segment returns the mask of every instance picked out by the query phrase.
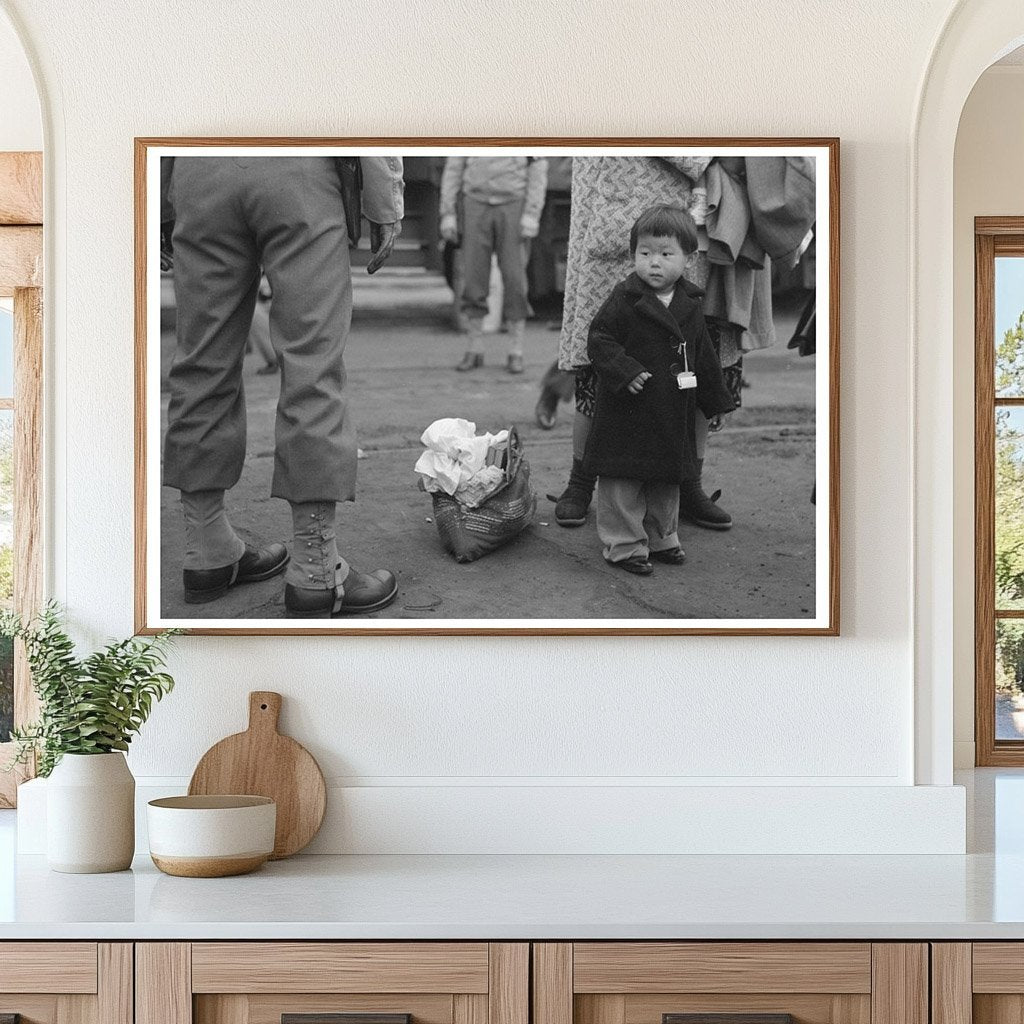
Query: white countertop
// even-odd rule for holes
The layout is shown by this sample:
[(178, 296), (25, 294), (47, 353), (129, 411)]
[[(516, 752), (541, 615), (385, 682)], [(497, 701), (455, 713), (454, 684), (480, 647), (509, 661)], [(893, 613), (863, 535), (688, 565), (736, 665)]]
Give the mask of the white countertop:
[(962, 856), (306, 856), (268, 864), (252, 875), (226, 879), (180, 879), (161, 874), (147, 858), (138, 857), (131, 871), (105, 875), (62, 875), (49, 871), (42, 856), (13, 857), (13, 813), (0, 811), (0, 866), (14, 865), (0, 872), (0, 938), (181, 939), (942, 939), (1024, 938), (1024, 772), (979, 771), (957, 780), (968, 786), (970, 854)]
[(878, 857), (458, 856), (305, 857), (269, 864), (255, 874), (229, 879), (194, 880), (164, 876), (149, 863), (138, 859), (132, 871), (106, 875), (60, 875), (49, 871), (40, 856), (19, 860), (12, 899), (0, 900), (0, 938), (235, 939), (782, 939), (889, 939), (1024, 938), (1024, 855)]

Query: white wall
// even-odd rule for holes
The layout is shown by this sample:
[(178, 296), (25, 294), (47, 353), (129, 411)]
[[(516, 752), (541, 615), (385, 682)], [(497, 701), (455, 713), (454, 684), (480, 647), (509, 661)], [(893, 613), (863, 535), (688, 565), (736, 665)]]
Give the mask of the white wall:
[(954, 424), (955, 576), (959, 584), (954, 588), (955, 726), (956, 761), (958, 768), (974, 765), (974, 674), (975, 638), (973, 625), (974, 533), (974, 217), (989, 215), (1024, 215), (1024, 193), (1021, 170), (1024, 165), (1024, 65), (992, 67), (979, 78), (964, 108), (957, 137), (954, 170), (955, 206), (954, 235), (955, 254), (954, 331), (955, 358), (959, 371), (955, 377)]
[[(385, 7), (371, 0), (155, 5), (17, 0), (7, 4), (42, 66), (55, 134), (48, 188), (53, 590), (92, 639), (132, 629), (132, 137), (138, 135), (836, 135), (842, 137), (842, 638), (748, 638), (509, 639), (191, 638), (180, 641), (173, 666), (179, 685), (134, 746), (131, 765), (139, 776), (179, 781), (214, 739), (241, 726), (246, 691), (279, 688), (289, 701), (284, 726), (312, 748), (330, 779), (372, 795), (400, 789), (421, 807), (483, 785), (574, 786), (581, 802), (595, 784), (909, 788), (914, 779), (914, 649), (912, 637), (912, 417), (908, 171), (915, 100), (931, 48), (948, 9), (945, 0), (824, 5), (808, 0), (761, 4), (724, 0), (700, 11), (670, 1), (481, 5), (450, 0), (410, 0)], [(859, 813), (884, 841), (897, 841), (878, 788)], [(955, 799), (933, 809), (948, 845), (962, 830), (962, 807)], [(833, 790), (833, 803), (861, 791)]]
[(36, 88), (24, 49), (13, 28), (4, 16), (0, 15), (0, 151), (37, 151), (43, 148), (42, 125)]

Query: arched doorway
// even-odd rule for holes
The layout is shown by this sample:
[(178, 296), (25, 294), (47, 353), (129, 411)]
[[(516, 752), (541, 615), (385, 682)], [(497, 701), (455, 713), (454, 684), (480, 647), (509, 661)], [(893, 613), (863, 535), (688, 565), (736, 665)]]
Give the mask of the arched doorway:
[(964, 624), (956, 618), (963, 602), (956, 599), (956, 589), (973, 588), (973, 579), (962, 579), (964, 544), (972, 544), (973, 534), (956, 521), (956, 484), (965, 467), (954, 467), (955, 439), (952, 411), (955, 372), (964, 359), (963, 344), (972, 357), (972, 340), (954, 337), (954, 150), (961, 113), (978, 78), (995, 61), (1024, 42), (1024, 11), (1017, 0), (964, 0), (948, 17), (924, 77), (912, 137), (910, 170), (912, 183), (911, 258), (914, 262), (912, 309), (914, 346), (915, 436), (914, 492), (916, 780), (919, 784), (947, 785), (952, 781), (953, 753), (954, 686), (972, 685), (972, 680), (954, 679), (955, 643), (963, 642)]

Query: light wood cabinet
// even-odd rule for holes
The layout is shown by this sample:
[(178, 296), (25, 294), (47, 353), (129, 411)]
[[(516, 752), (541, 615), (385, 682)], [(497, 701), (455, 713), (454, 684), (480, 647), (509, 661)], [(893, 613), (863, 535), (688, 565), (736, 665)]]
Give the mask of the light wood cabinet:
[(716, 942), (223, 942), (0, 942), (0, 1016), (20, 1014), (21, 1024), (1022, 1024), (1024, 1020), (1024, 943)]
[(287, 942), (141, 943), (136, 946), (136, 1024), (281, 1024), (284, 1016), (294, 1024), (355, 1024), (355, 1018), (324, 1019), (326, 1014), (359, 1015), (358, 1024), (399, 1024), (407, 1014), (411, 1024), (529, 1024), (529, 944), (521, 943), (449, 942), (344, 943)]
[(932, 945), (933, 971), (933, 1024), (1018, 1024), (1024, 1020), (1024, 942), (977, 942), (973, 943), (937, 943)]
[(132, 1024), (133, 948), (130, 943), (61, 942), (0, 942), (0, 1017), (15, 1016), (23, 1024)]
[(538, 943), (533, 946), (533, 1024), (713, 1024), (704, 1015), (715, 1015), (714, 1024), (783, 1024), (788, 1014), (794, 1024), (929, 1024), (929, 947), (923, 943), (650, 942), (598, 943)]

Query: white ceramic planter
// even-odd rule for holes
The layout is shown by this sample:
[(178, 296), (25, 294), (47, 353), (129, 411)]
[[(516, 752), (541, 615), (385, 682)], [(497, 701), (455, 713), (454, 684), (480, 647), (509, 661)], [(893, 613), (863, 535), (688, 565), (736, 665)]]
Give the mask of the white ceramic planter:
[(55, 871), (73, 873), (97, 873), (129, 869), (133, 857), (135, 836), (134, 815), (135, 781), (121, 752), (87, 755), (65, 754), (47, 780), (47, 859), (49, 867)]

